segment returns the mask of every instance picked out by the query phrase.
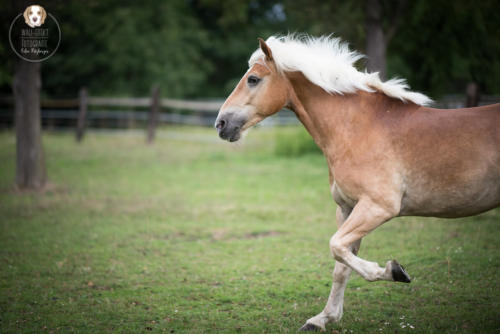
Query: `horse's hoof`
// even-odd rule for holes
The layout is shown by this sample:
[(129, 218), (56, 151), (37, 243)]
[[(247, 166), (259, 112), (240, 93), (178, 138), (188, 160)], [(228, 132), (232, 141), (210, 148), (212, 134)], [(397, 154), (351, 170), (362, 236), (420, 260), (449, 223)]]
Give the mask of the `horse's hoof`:
[(319, 331), (322, 329), (310, 323), (306, 323), (298, 330), (301, 331)]
[(392, 276), (394, 281), (397, 281), (406, 283), (410, 283), (411, 279), (409, 275), (405, 272), (404, 267), (399, 264), (396, 260), (392, 260), (391, 263), (391, 270)]

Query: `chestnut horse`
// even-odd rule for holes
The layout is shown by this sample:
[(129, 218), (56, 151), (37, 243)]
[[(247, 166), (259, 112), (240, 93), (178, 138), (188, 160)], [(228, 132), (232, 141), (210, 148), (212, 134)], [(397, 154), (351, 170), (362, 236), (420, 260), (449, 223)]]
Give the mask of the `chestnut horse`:
[(216, 121), (216, 128), (221, 138), (232, 142), (239, 140), (241, 132), (285, 107), (294, 112), (325, 155), (329, 169), (331, 192), (337, 205), (336, 215), (338, 230), (330, 239), (330, 250), (336, 261), (333, 273), (333, 283), (327, 303), (322, 312), (307, 320), (302, 330), (323, 330), (328, 322), (342, 318), (344, 290), (352, 269), (368, 281), (386, 280), (410, 283), (410, 277), (396, 260), (388, 261), (384, 267), (357, 256), (362, 238), (376, 228), (394, 217), (404, 216), (462, 217), (478, 214), (500, 205), (500, 104), (468, 109), (441, 110), (425, 107), (432, 101), (424, 95), (409, 91), (403, 80), (397, 78), (382, 83), (377, 73), (358, 72), (353, 65), (361, 56), (336, 39), (329, 37), (316, 38), (287, 36), (269, 38), (266, 42), (260, 39), (260, 48), (255, 51), (249, 61), (249, 69), (221, 108)]

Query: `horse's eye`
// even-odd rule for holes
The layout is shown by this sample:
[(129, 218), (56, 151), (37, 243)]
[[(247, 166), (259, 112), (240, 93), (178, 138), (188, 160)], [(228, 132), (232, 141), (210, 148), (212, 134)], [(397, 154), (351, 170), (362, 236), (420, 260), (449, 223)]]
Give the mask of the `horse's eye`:
[(256, 76), (252, 75), (247, 78), (247, 82), (250, 87), (254, 87), (255, 86), (259, 83), (261, 79)]

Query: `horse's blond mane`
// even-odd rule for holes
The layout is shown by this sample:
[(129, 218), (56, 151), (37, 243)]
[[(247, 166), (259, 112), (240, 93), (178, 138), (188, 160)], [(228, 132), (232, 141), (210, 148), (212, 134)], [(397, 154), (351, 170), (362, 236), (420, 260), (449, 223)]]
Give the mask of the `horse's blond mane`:
[[(377, 90), (388, 96), (402, 100), (403, 102), (410, 101), (418, 105), (428, 105), (433, 101), (423, 94), (406, 90), (409, 88), (404, 79), (397, 78), (382, 82), (377, 72), (373, 73), (360, 72), (352, 65), (364, 56), (357, 52), (349, 50), (348, 46), (339, 39), (331, 36), (313, 37), (306, 35), (288, 35), (286, 36), (272, 36), (267, 39), (266, 43), (271, 49), (274, 61), (279, 71), (283, 72), (294, 71), (300, 71), (313, 83), (319, 86), (329, 93), (341, 94), (346, 93), (353, 93), (359, 90), (371, 92)], [(249, 60), (249, 67), (253, 66), (260, 58), (265, 56), (259, 47), (251, 56)]]

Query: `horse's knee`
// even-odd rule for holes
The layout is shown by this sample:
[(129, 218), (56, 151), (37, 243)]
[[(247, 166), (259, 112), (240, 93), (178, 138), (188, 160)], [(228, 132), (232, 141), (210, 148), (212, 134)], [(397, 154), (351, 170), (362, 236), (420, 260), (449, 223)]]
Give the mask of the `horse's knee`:
[(338, 261), (342, 261), (343, 258), (348, 249), (342, 244), (340, 242), (334, 235), (330, 240), (329, 244), (331, 253), (334, 258)]

